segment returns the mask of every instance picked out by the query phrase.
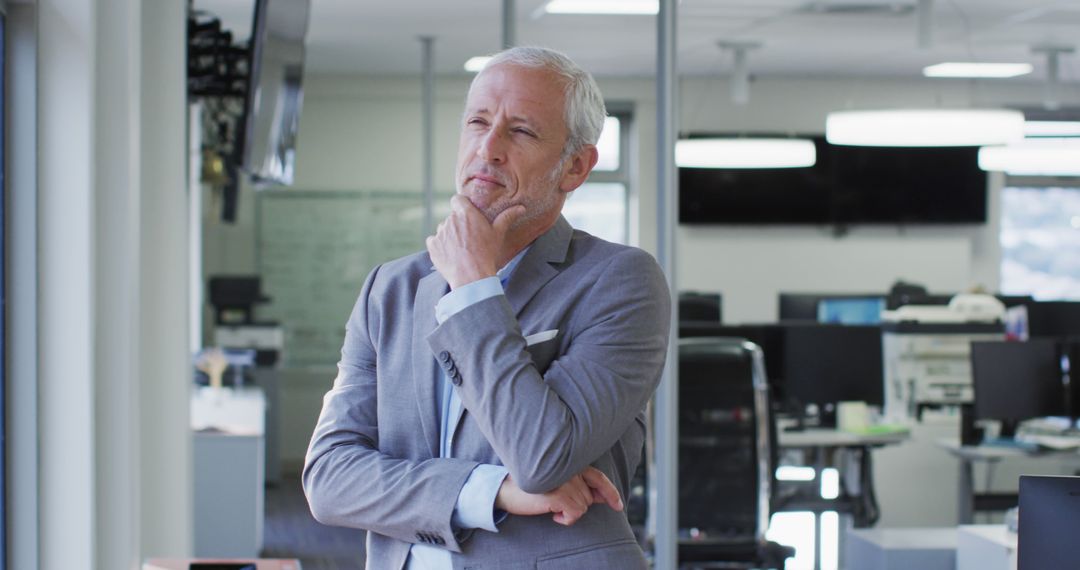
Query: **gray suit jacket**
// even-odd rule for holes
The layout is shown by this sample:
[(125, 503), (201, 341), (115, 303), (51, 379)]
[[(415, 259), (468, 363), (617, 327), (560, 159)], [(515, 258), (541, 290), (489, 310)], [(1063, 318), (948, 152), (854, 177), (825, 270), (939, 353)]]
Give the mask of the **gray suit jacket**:
[[(528, 493), (548, 492), (590, 464), (605, 472), (625, 498), (645, 440), (644, 409), (660, 379), (668, 338), (670, 307), (667, 284), (655, 260), (639, 249), (613, 244), (575, 230), (563, 219), (534, 243), (511, 275), (505, 294), (476, 303), (438, 325), (433, 307), (449, 288), (424, 252), (384, 264), (369, 275), (349, 320), (337, 378), (327, 395), (306, 458), (302, 481), (314, 516), (325, 524), (368, 529), (368, 569), (401, 569), (412, 543), (434, 544), (453, 551), (454, 568), (487, 569), (528, 568), (645, 568), (645, 563), (624, 514), (596, 504), (573, 526), (563, 527), (546, 516), (508, 516), (496, 533), (455, 529), (450, 520), (460, 489), (477, 463), (504, 464), (517, 484)], [(458, 391), (464, 407), (451, 448), (453, 458), (439, 458), (439, 426), (436, 406), (437, 366), (441, 366)], [(554, 329), (554, 338), (527, 346), (525, 336)]]

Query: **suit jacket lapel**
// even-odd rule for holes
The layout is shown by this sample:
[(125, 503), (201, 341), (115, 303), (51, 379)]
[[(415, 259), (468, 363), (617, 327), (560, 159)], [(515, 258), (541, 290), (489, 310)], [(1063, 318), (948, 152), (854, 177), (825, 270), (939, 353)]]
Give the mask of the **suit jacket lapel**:
[(439, 457), (439, 445), (440, 427), (436, 393), (438, 381), (436, 362), (429, 348), (427, 337), (436, 327), (435, 306), (438, 301), (448, 290), (447, 283), (437, 271), (432, 271), (429, 275), (420, 279), (414, 305), (412, 347), (412, 367), (417, 403), (423, 431), (432, 457)]
[(555, 225), (535, 241), (530, 249), (521, 260), (511, 276), (506, 288), (507, 299), (519, 317), (524, 307), (548, 281), (558, 274), (559, 270), (552, 266), (553, 263), (563, 263), (567, 255), (573, 231), (568, 222), (561, 215)]

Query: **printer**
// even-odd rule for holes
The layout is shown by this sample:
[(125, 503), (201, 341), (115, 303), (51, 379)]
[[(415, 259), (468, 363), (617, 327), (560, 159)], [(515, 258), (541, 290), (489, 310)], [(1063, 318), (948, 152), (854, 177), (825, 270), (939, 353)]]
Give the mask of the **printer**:
[(953, 297), (947, 305), (906, 305), (882, 312), (882, 333), (885, 388), (885, 418), (891, 422), (905, 423), (919, 417), (923, 409), (973, 403), (973, 393), (970, 357), (970, 343), (975, 341), (1004, 340), (1005, 306), (993, 296), (980, 294), (961, 294)]

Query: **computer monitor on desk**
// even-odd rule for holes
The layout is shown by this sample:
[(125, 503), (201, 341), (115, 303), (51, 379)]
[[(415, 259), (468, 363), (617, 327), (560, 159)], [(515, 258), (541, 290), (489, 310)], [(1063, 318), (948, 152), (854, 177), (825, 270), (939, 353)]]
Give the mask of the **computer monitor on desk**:
[(1048, 339), (1034, 339), (1025, 342), (993, 341), (971, 343), (971, 357), (974, 394), (974, 419), (979, 420), (998, 420), (1002, 424), (1001, 437), (1014, 436), (1017, 423), (1032, 418), (1064, 415), (1066, 411), (1058, 342)]
[(1080, 301), (1039, 301), (1027, 304), (1029, 332), (1032, 338), (1044, 337), (1049, 338), (1059, 338), (1075, 336), (1080, 336)]
[(788, 325), (784, 332), (783, 380), (786, 399), (802, 407), (813, 404), (819, 409), (823, 425), (832, 425), (835, 420), (835, 404), (842, 401), (864, 401), (871, 405), (882, 406), (884, 401), (882, 347), (881, 330), (878, 326), (863, 326), (820, 324), (816, 325)]
[(719, 324), (722, 320), (722, 297), (720, 293), (705, 293), (693, 291), (684, 291), (679, 294), (678, 301), (680, 322), (709, 322)]
[[(873, 313), (879, 301), (883, 309), (885, 304), (885, 295), (880, 293), (780, 293), (778, 299), (778, 315), (781, 322), (803, 321), (808, 322), (844, 322), (848, 324), (872, 324), (879, 320), (876, 314), (872, 322), (866, 321), (864, 316), (868, 311)], [(847, 311), (855, 311), (859, 316), (859, 322), (844, 320), (840, 317), (848, 314)], [(833, 303), (833, 307), (826, 307), (822, 314), (822, 306)]]
[(857, 297), (823, 298), (818, 302), (817, 313), (817, 319), (819, 323), (828, 323), (852, 325), (874, 325), (881, 322), (881, 312), (885, 309), (886, 303), (884, 297)]

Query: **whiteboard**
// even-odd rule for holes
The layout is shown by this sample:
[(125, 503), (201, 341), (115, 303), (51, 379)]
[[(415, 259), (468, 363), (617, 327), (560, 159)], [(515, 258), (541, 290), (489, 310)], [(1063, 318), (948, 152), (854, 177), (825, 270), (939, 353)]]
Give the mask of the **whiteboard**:
[(292, 189), (258, 192), (257, 197), (257, 267), (262, 279), (262, 292), (272, 300), (258, 309), (259, 319), (279, 321), (285, 332), (284, 367), (333, 366), (339, 360), (346, 322), (366, 277), (376, 265), (424, 249), (421, 231), (423, 213), (421, 192), (309, 191)]

